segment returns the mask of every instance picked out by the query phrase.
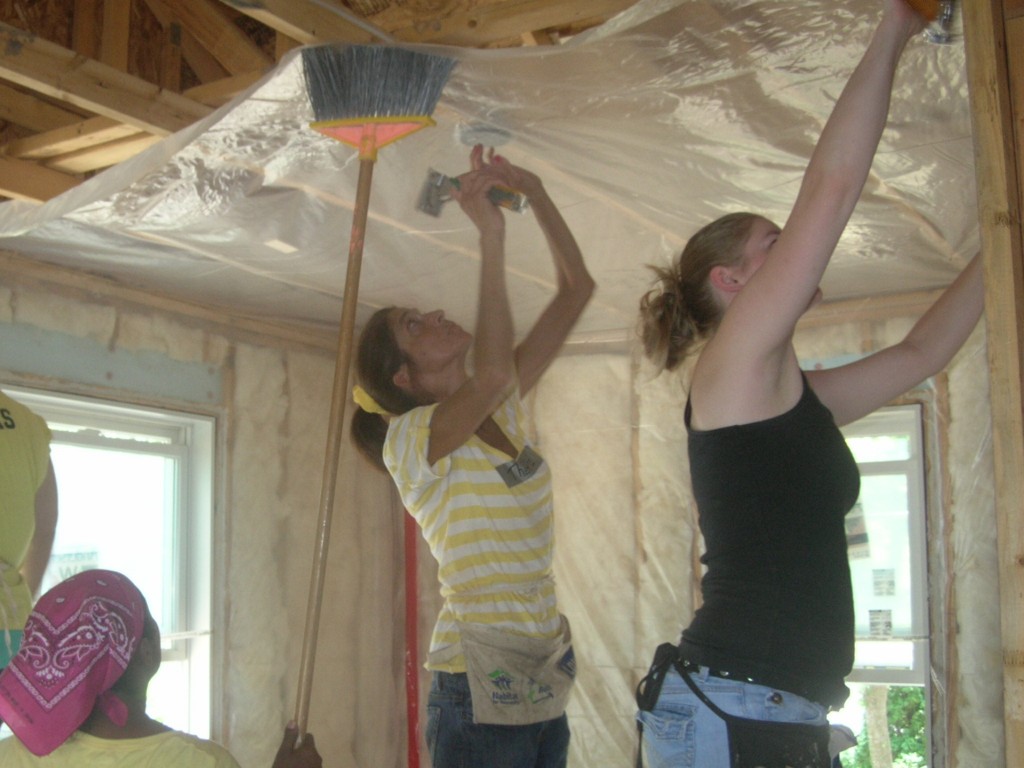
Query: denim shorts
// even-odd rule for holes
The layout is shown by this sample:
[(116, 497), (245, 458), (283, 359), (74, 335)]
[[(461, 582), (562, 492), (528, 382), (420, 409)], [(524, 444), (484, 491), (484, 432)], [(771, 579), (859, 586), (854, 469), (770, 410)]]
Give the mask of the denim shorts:
[(566, 714), (548, 721), (527, 725), (474, 724), (469, 684), (466, 675), (434, 672), (427, 704), (426, 740), (433, 768), (566, 768), (570, 735)]
[[(637, 719), (643, 723), (643, 748), (647, 768), (730, 768), (728, 737), (725, 722), (698, 699), (675, 669), (671, 667), (666, 674), (658, 701), (651, 712), (637, 712)], [(778, 722), (797, 722), (814, 725), (827, 724), (827, 709), (821, 705), (791, 693), (751, 683), (708, 676), (706, 667), (691, 675), (692, 681), (723, 711), (745, 718)]]

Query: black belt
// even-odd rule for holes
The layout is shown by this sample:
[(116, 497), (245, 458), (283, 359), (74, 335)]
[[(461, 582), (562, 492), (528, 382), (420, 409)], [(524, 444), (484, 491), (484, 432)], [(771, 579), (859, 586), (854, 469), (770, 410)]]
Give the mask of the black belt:
[(776, 687), (755, 678), (734, 674), (724, 670), (719, 670), (686, 660), (681, 660), (678, 662), (677, 669), (681, 668), (687, 672), (699, 674), (705, 669), (707, 669), (707, 674), (712, 677), (752, 684), (772, 688)]

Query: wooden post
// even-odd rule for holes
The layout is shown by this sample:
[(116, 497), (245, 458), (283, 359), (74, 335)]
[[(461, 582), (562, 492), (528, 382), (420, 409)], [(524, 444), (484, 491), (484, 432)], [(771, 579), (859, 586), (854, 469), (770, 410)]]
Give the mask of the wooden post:
[(1021, 198), (1024, 152), (1014, 139), (1014, 124), (1024, 124), (1024, 0), (972, 0), (961, 3), (975, 139), (980, 231), (985, 264), (986, 300), (993, 450), (995, 470), (1002, 643), (1006, 766), (1024, 766), (1024, 525), (1024, 407), (1022, 375), (1024, 356), (1024, 264)]

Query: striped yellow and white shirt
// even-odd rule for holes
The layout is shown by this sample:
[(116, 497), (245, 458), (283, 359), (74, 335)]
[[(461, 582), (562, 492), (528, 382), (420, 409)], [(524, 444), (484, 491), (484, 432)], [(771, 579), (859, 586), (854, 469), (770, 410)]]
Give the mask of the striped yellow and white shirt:
[(391, 420), (384, 450), (385, 461), (407, 510), (416, 519), (439, 566), (439, 577), (444, 603), (434, 628), (427, 668), (447, 672), (465, 672), (456, 621), (493, 626), (531, 637), (557, 637), (560, 625), (552, 574), (554, 535), (550, 468), (529, 446), (522, 403), (516, 391), (492, 416), (518, 452), (513, 458), (473, 436), (466, 443), (431, 466), (426, 461), (434, 405), (418, 408)]

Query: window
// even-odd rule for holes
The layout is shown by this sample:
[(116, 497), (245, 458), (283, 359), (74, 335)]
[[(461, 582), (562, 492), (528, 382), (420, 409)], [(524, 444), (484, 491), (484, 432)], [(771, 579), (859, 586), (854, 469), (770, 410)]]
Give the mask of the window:
[[(901, 734), (900, 744), (890, 743), (894, 766), (927, 766), (929, 755), (928, 712), (929, 626), (927, 596), (927, 555), (925, 489), (921, 407), (916, 404), (886, 408), (842, 429), (861, 471), (861, 495), (846, 519), (848, 548), (855, 609), (856, 643), (854, 670), (848, 678), (852, 694), (845, 708), (830, 719), (847, 725), (860, 737), (862, 751), (867, 752), (866, 740), (887, 739), (885, 724)], [(843, 753), (844, 766), (862, 765), (861, 758), (853, 750)], [(905, 739), (908, 729), (916, 731)]]
[(79, 571), (98, 567), (121, 571), (131, 578), (144, 594), (162, 633), (163, 659), (159, 673), (150, 684), (147, 708), (150, 715), (175, 728), (208, 738), (210, 731), (210, 712), (212, 480), (214, 423), (212, 418), (11, 388), (4, 390), (46, 419), (52, 432), (51, 453), (58, 485), (59, 517), (53, 551), (42, 590)]
[(854, 591), (857, 641), (855, 667), (850, 679), (856, 682), (911, 684), (924, 685), (927, 680), (928, 621), (926, 595), (926, 554), (924, 480), (919, 406), (899, 406), (878, 411), (843, 430), (861, 471), (861, 491), (859, 500), (847, 517), (848, 549)]

